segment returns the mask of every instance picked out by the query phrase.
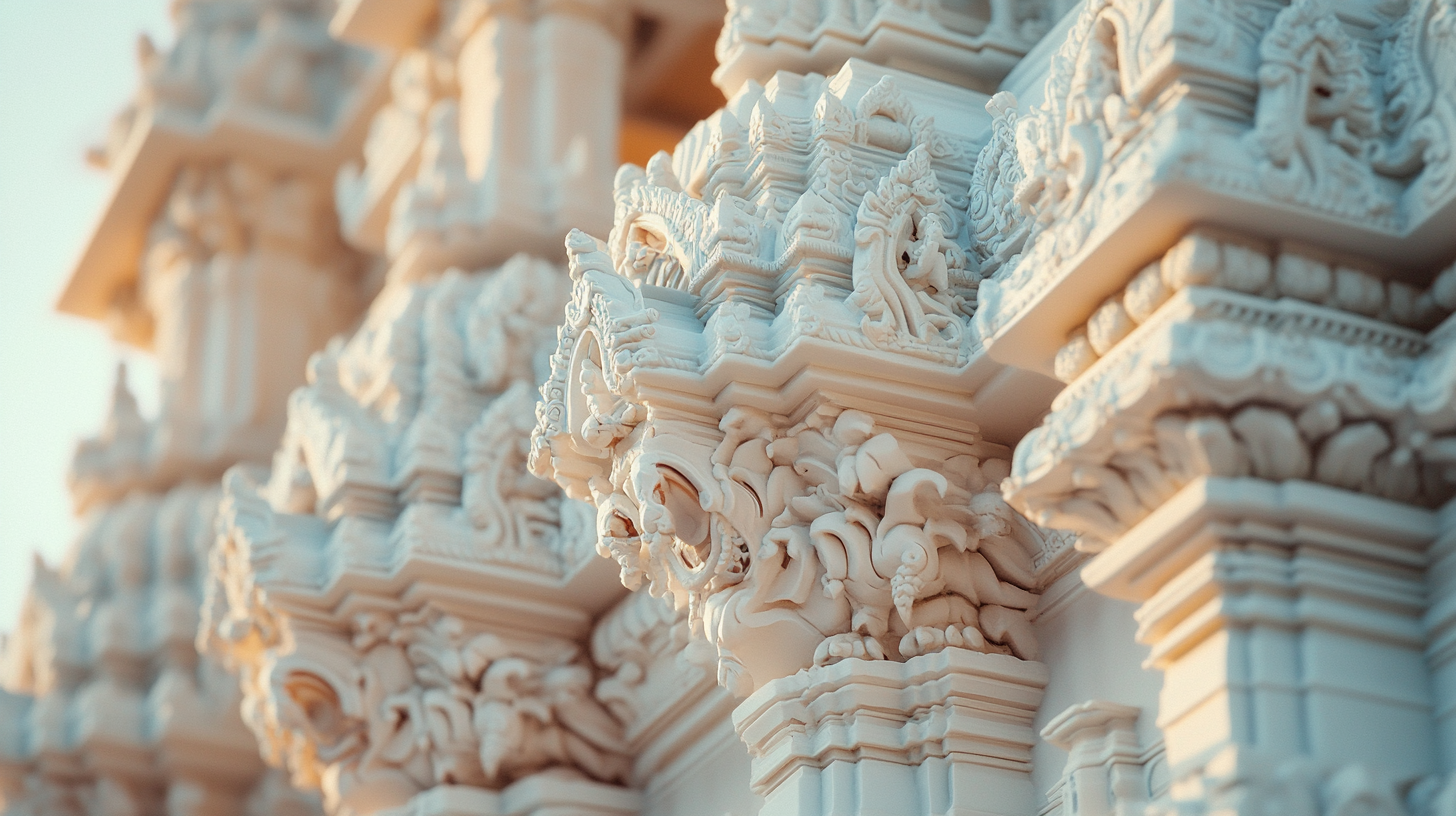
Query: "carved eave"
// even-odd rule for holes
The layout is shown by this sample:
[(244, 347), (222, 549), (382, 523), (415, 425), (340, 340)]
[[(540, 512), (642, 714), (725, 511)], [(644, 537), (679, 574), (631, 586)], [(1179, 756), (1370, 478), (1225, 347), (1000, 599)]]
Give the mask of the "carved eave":
[(992, 91), (1054, 22), (1068, 4), (1054, 0), (1017, 0), (968, 6), (936, 0), (911, 5), (902, 3), (783, 5), (779, 8), (742, 1), (729, 2), (729, 17), (717, 48), (720, 63), (713, 80), (730, 97), (749, 80), (765, 83), (779, 70), (798, 73), (829, 72), (852, 58), (889, 65), (949, 83), (984, 91)]
[[(579, 347), (587, 334), (612, 346), (603, 353), (608, 378), (628, 388), (659, 417), (697, 422), (712, 429), (730, 406), (741, 405), (798, 420), (820, 402), (858, 408), (885, 419), (886, 427), (930, 429), (949, 444), (1013, 443), (1037, 421), (1038, 402), (1055, 394), (1056, 386), (1038, 374), (1010, 368), (984, 354), (969, 329), (954, 341), (893, 340), (889, 348), (865, 338), (861, 312), (842, 305), (837, 287), (851, 287), (855, 252), (844, 236), (825, 240), (807, 186), (818, 182), (809, 166), (821, 160), (813, 140), (802, 157), (775, 140), (805, 138), (795, 117), (809, 118), (820, 94), (848, 109), (883, 104), (900, 112), (874, 116), (916, 116), (913, 126), (930, 148), (901, 146), (899, 155), (872, 145), (873, 136), (812, 136), (816, 139), (845, 138), (857, 161), (903, 170), (917, 162), (907, 178), (928, 171), (952, 197), (968, 182), (952, 157), (973, 155), (984, 141), (988, 122), (980, 94), (853, 59), (834, 77), (779, 75), (765, 88), (747, 91), (688, 135), (671, 159), (654, 160), (645, 185), (619, 175), (617, 222), (609, 242), (596, 248), (585, 235), (567, 240), (577, 282), (568, 316), (571, 343)], [(623, 268), (638, 230), (659, 231), (682, 267), (681, 280), (669, 286), (630, 280)], [(747, 127), (752, 157), (728, 155), (733, 129)], [(562, 355), (548, 389), (571, 390), (563, 378), (574, 361)], [(809, 130), (864, 126), (828, 123), (835, 112), (815, 111)], [(753, 203), (723, 192), (733, 183), (752, 191)], [(775, 211), (794, 198), (800, 198), (787, 214)], [(669, 183), (653, 179), (664, 171), (675, 176)], [(606, 336), (629, 326), (621, 341)], [(565, 343), (558, 355), (573, 353)]]
[(589, 633), (593, 619), (627, 593), (615, 579), (616, 567), (603, 558), (588, 558), (565, 575), (553, 576), (540, 571), (496, 563), (466, 564), (450, 557), (411, 555), (394, 571), (365, 572), (354, 570), (336, 576), (322, 585), (258, 576), (257, 581), (266, 591), (266, 605), (307, 626), (308, 620), (329, 631), (360, 614), (373, 612), (393, 614), (415, 610), (427, 605), (485, 628), (507, 630), (524, 638), (582, 639)]
[(1180, 488), (1198, 477), (1256, 477), (1276, 481), (1307, 480), (1422, 507), (1436, 507), (1452, 496), (1453, 369), (1456, 266), (1421, 275), (1434, 282), (1425, 290), (1382, 278), (1380, 265), (1295, 244), (1273, 246), (1226, 233), (1199, 230), (1186, 236), (1102, 305), (1057, 353), (1058, 374), (1070, 385), (1055, 398), (1045, 421), (1019, 445), (1006, 496), (1033, 520), (1086, 534), (1083, 546), (1093, 550), (1116, 539)]
[[(823, 403), (866, 411), (885, 427), (923, 436), (928, 444), (972, 450), (987, 441), (1004, 445), (1016, 441), (1041, 418), (1023, 399), (1028, 390), (1046, 400), (1059, 386), (1046, 378), (999, 364), (981, 351), (973, 352), (963, 365), (950, 366), (811, 336), (796, 336), (772, 359), (732, 352), (709, 356), (704, 326), (680, 291), (651, 286), (634, 287), (624, 279), (588, 272), (578, 281), (571, 307), (587, 327), (575, 348), (601, 342), (601, 327), (641, 324), (652, 314), (649, 341), (623, 349), (628, 356), (606, 356), (607, 376), (630, 389), (631, 398), (648, 406), (656, 420), (700, 426), (710, 436), (716, 436), (718, 422), (730, 407), (743, 406), (786, 417), (792, 424)], [(543, 410), (551, 412), (568, 391), (565, 379), (556, 379)], [(582, 481), (572, 495), (589, 499)], [(693, 437), (692, 429), (681, 426), (677, 431)], [(556, 478), (563, 477), (558, 456)]]
[(1447, 461), (1453, 425), (1448, 341), (1430, 345), (1422, 333), (1288, 299), (1274, 301), (1213, 288), (1194, 287), (1180, 292), (1055, 399), (1049, 418), (1018, 447), (1008, 494), (1018, 508), (1043, 524), (1074, 527), (1094, 541), (1113, 542), (1184, 484), (1200, 476), (1255, 476), (1277, 481), (1305, 479), (1423, 506), (1436, 506), (1452, 495)]
[[(1198, 224), (1215, 224), (1270, 239), (1314, 242), (1332, 252), (1350, 252), (1389, 265), (1391, 276), (1421, 284), (1420, 272), (1455, 253), (1456, 188), (1442, 147), (1453, 139), (1452, 88), (1439, 63), (1453, 53), (1431, 2), (1415, 2), (1403, 17), (1387, 17), (1364, 4), (1301, 2), (1282, 13), (1273, 3), (1233, 4), (1221, 12), (1196, 2), (1135, 3), (1101, 0), (1087, 6), (1057, 58), (1040, 62), (1041, 77), (1017, 73), (1003, 86), (1022, 100), (1000, 115), (1007, 136), (984, 152), (978, 172), (1006, 173), (1005, 156), (1015, 165), (1018, 149), (1011, 144), (1018, 123), (1032, 120), (1053, 149), (1097, 152), (1081, 159), (1085, 171), (1061, 167), (1051, 155), (1023, 154), (1012, 178), (986, 184), (991, 207), (1001, 206), (1024, 176), (1070, 172), (1071, 191), (1056, 201), (1017, 202), (1048, 226), (1021, 247), (1008, 248), (984, 293), (978, 322), (991, 355), (1007, 363), (1050, 374), (1058, 344), (1106, 298), (1183, 233)], [(1382, 46), (1412, 66), (1380, 75), (1368, 64), (1353, 69), (1372, 90), (1346, 113), (1352, 129), (1367, 128), (1342, 148), (1326, 130), (1304, 122), (1304, 101), (1260, 92), (1260, 67), (1304, 58), (1284, 54), (1283, 38), (1303, 42), (1301, 32), (1325, 18), (1338, 21), (1338, 33), (1326, 37), (1378, 67)], [(1269, 154), (1285, 138), (1302, 139), (1308, 160)], [(1030, 222), (1001, 227), (993, 240), (1009, 239)], [(1071, 121), (1068, 110), (1096, 111), (1095, 118)], [(1111, 73), (1089, 68), (1099, 60), (1111, 60)], [(1374, 109), (1375, 125), (1355, 121)], [(1255, 99), (1267, 99), (1268, 111), (1256, 107)], [(1347, 55), (1339, 64), (1361, 63)]]
[(263, 593), (262, 607), (331, 631), (360, 614), (374, 612), (393, 614), (430, 605), (445, 613), (489, 628), (522, 633), (523, 637), (585, 639), (594, 618), (626, 594), (614, 578), (615, 567), (601, 558), (584, 557), (574, 563), (511, 563), (512, 549), (478, 552), (470, 540), (470, 526), (443, 509), (433, 521), (410, 518), (412, 512), (432, 509), (428, 502), (412, 508), (394, 524), (350, 517), (331, 525), (316, 516), (277, 513), (268, 508), (247, 471), (234, 470), (228, 480), (229, 504), (225, 506), (225, 534), (250, 572), (249, 583)]
[[(297, 785), (322, 788), (330, 810), (354, 808), (378, 795), (395, 806), (442, 783), (459, 785), (462, 795), (491, 797), (481, 787), (498, 788), (542, 769), (579, 764), (593, 778), (609, 782), (627, 775), (628, 762), (620, 753), (620, 727), (589, 695), (594, 672), (580, 644), (589, 638), (594, 620), (624, 595), (611, 564), (586, 553), (556, 567), (511, 562), (526, 549), (541, 549), (539, 541), (512, 541), (493, 549), (478, 546), (462, 513), (426, 502), (408, 507), (394, 523), (346, 517), (330, 525), (315, 516), (272, 511), (246, 472), (236, 469), (229, 478), (209, 604), (202, 637), (243, 669), (246, 712), (270, 763), (287, 765)], [(413, 699), (435, 706), (442, 691), (455, 694), (443, 720), (394, 719), (393, 700)], [(540, 728), (576, 729), (593, 741), (584, 755), (553, 755), (550, 738), (537, 743)], [(513, 711), (501, 695), (530, 694), (539, 720), (512, 732)], [(437, 510), (434, 527), (418, 525), (410, 516), (428, 508)], [(405, 754), (379, 757), (402, 736)], [(543, 676), (552, 695), (571, 685), (565, 696), (542, 697)], [(618, 791), (591, 783), (610, 796)]]
[(335, 170), (360, 149), (372, 114), (387, 95), (388, 60), (352, 46), (346, 58), (357, 70), (356, 82), (346, 90), (326, 122), (280, 111), (250, 100), (238, 89), (225, 89), (201, 113), (165, 104), (140, 106), (122, 147), (109, 159), (114, 182), (106, 203), (56, 306), (62, 312), (96, 320), (120, 319), (114, 329), (123, 340), (145, 347), (151, 344), (150, 328), (127, 322), (126, 309), (139, 308), (134, 290), (149, 229), (167, 196), (179, 167), (194, 160), (242, 159), (277, 172), (318, 179), (326, 189), (331, 188)]

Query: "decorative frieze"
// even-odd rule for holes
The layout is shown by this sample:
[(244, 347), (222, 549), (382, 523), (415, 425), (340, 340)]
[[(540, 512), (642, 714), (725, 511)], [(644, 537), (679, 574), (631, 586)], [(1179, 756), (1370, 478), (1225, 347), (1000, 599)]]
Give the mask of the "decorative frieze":
[[(1456, 277), (1453, 0), (728, 0), (714, 77), (729, 101), (688, 130), (713, 99), (691, 89), (714, 2), (347, 0), (330, 26), (341, 39), (385, 48), (385, 58), (321, 37), (324, 5), (229, 2), (185, 3), (173, 54), (143, 53), (147, 91), (99, 158), (131, 172), (63, 303), (156, 348), (164, 367), (161, 417), (145, 420), (121, 382), (104, 429), (78, 451), (73, 490), (96, 524), (71, 565), (43, 571), (0, 676), (0, 792), (18, 813), (292, 814), (319, 791), (330, 816), (841, 814), (1456, 816), (1456, 566), (1451, 531), (1456, 481)], [(682, 136), (676, 147), (611, 174), (619, 156)], [(212, 559), (196, 642), (200, 559)]]
[(752, 0), (729, 0), (727, 18), (716, 48), (719, 65), (713, 80), (730, 97), (749, 81), (767, 83), (778, 71), (829, 73), (852, 57), (911, 71), (933, 79), (990, 92), (1071, 4), (1065, 0), (998, 0), (974, 5), (943, 0), (791, 0), (765, 3)]
[[(1222, 244), (1224, 264), (1218, 263), (1220, 244), (1203, 235), (1185, 239), (1157, 264), (1133, 279), (1120, 302), (1110, 300), (1059, 354), (1067, 375), (1078, 369), (1069, 360), (1095, 354), (1094, 337), (1107, 354), (1083, 370), (1053, 404), (1052, 414), (1019, 447), (1009, 491), (1032, 519), (1084, 532), (1084, 547), (1112, 540), (1197, 476), (1253, 476), (1270, 480), (1305, 479), (1427, 506), (1443, 503), (1452, 493), (1446, 470), (1454, 418), (1444, 406), (1451, 346), (1445, 330), (1430, 335), (1390, 323), (1403, 308), (1406, 321), (1428, 327), (1444, 310), (1446, 272), (1427, 293), (1344, 267), (1345, 292), (1360, 287), (1369, 294), (1361, 308), (1375, 317), (1352, 313), (1336, 292), (1330, 264), (1287, 253), (1275, 264), (1237, 244)], [(1375, 306), (1376, 295), (1389, 291), (1401, 307)], [(1148, 291), (1157, 288), (1165, 301), (1150, 310)], [(1168, 284), (1192, 278), (1201, 284), (1180, 289)], [(1306, 302), (1322, 295), (1330, 306)], [(1123, 317), (1130, 327), (1110, 328)]]
[(1434, 719), (1450, 693), (1432, 689), (1426, 664), (1444, 627), (1426, 622), (1425, 565), (1439, 526), (1432, 510), (1449, 501), (1449, 335), (1451, 242), (1436, 227), (1452, 204), (1449, 165), (1449, 4), (1116, 2), (1087, 2), (1037, 94), (1021, 76), (992, 100), (992, 139), (978, 160), (971, 216), (983, 276), (976, 328), (995, 359), (1055, 375), (1068, 384), (1038, 428), (1019, 441), (1004, 495), (1039, 524), (1078, 532), (1078, 548), (1095, 553), (1080, 574), (1091, 589), (1139, 604), (1137, 637), (1164, 678), (1157, 710), (1173, 784), (1152, 806), (1158, 813), (1344, 813), (1357, 800), (1377, 813), (1442, 812)]
[(1214, 229), (1189, 234), (1100, 307), (1059, 353), (1058, 369), (1070, 382), (1041, 426), (1021, 441), (1005, 489), (1009, 502), (1040, 523), (1081, 532), (1079, 547), (1099, 554), (1081, 570), (1085, 583), (1101, 593), (1139, 602), (1137, 639), (1151, 648), (1149, 663), (1164, 672), (1159, 718), (1175, 783), (1155, 804), (1156, 812), (1254, 812), (1292, 795), (1308, 813), (1338, 813), (1346, 800), (1381, 801), (1384, 812), (1406, 813), (1405, 790), (1440, 771), (1434, 713), (1445, 706), (1443, 691), (1433, 695), (1426, 666), (1441, 627), (1421, 623), (1428, 610), (1423, 569), (1439, 526), (1432, 511), (1452, 497), (1445, 452), (1453, 426), (1448, 407), (1449, 331), (1435, 325), (1448, 313), (1446, 267), (1396, 281), (1386, 267), (1325, 248), (1287, 243), (1274, 253), (1257, 241)]
[[(1373, 261), (1403, 266), (1441, 261), (1437, 225), (1456, 193), (1447, 149), (1450, 133), (1449, 9), (1443, 0), (1405, 4), (1301, 2), (1210, 4), (1193, 0), (1086, 3), (1072, 32), (1051, 64), (1039, 102), (1023, 107), (1012, 94), (997, 95), (992, 106), (998, 117), (990, 145), (978, 160), (973, 221), (988, 282), (982, 289), (981, 330), (1000, 359), (1048, 372), (1059, 336), (1121, 283), (1113, 278), (1150, 260), (1148, 237), (1184, 231), (1198, 222), (1216, 222), (1242, 231), (1319, 244), (1332, 252), (1361, 254)], [(1035, 304), (1054, 300), (1060, 307), (1036, 312)]]
[[(362, 0), (342, 8), (334, 27), (345, 36), (398, 48), (389, 103), (375, 116), (363, 158), (338, 178), (341, 220), (352, 244), (387, 256), (384, 285), (362, 324), (309, 362), (309, 384), (290, 401), (288, 428), (269, 474), (236, 472), (228, 480), (205, 641), (242, 673), (247, 718), (272, 763), (289, 768), (297, 785), (320, 788), (333, 814), (637, 812), (641, 796), (625, 786), (644, 784), (668, 759), (660, 754), (695, 746), (695, 734), (665, 736), (657, 701), (634, 696), (659, 648), (651, 621), (632, 623), (631, 605), (598, 622), (627, 593), (591, 549), (592, 509), (525, 472), (528, 434), (569, 282), (556, 259), (568, 224), (606, 225), (627, 73), (643, 80), (653, 69), (637, 62), (674, 47), (652, 31), (636, 29), (637, 3), (426, 4), (406, 7)], [(669, 711), (716, 710), (701, 683), (674, 688)], [(644, 9), (652, 21), (701, 21), (702, 3)], [(641, 628), (643, 655), (595, 641), (593, 633), (616, 631), (624, 640)]]

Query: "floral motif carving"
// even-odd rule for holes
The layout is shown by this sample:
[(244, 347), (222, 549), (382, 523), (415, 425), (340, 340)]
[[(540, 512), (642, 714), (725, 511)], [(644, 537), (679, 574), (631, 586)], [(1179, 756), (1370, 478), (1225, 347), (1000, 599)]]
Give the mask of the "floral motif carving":
[(1058, 352), (1053, 369), (1063, 382), (1072, 382), (1152, 316), (1176, 293), (1192, 286), (1210, 286), (1270, 299), (1291, 298), (1421, 331), (1431, 330), (1456, 308), (1456, 266), (1448, 267), (1435, 277), (1425, 291), (1390, 277), (1390, 270), (1349, 257), (1333, 263), (1314, 250), (1294, 244), (1276, 248), (1258, 240), (1201, 229), (1188, 234), (1158, 260), (1140, 270), (1120, 292), (1103, 303)]
[[(430, 283), (391, 283), (352, 338), (338, 340), (311, 361), (310, 385), (294, 394), (287, 434), (268, 475), (236, 470), (229, 477), (203, 633), (208, 650), (226, 657), (242, 675), (246, 715), (272, 763), (288, 767), (298, 785), (321, 789), (331, 813), (362, 814), (404, 804), (437, 785), (495, 790), (547, 768), (570, 768), (603, 783), (620, 783), (627, 773), (620, 723), (594, 698), (595, 670), (573, 638), (584, 637), (592, 606), (608, 605), (616, 592), (588, 588), (586, 601), (572, 597), (589, 570), (590, 510), (524, 471), (538, 383), (565, 288), (565, 275), (552, 264), (521, 254), (500, 268), (469, 275), (453, 269)], [(447, 609), (405, 601), (400, 585), (429, 598), (479, 597), (479, 603)], [(329, 599), (344, 591), (353, 611), (340, 612)]]
[(1094, 187), (1105, 177), (1119, 151), (1148, 125), (1152, 118), (1141, 109), (1129, 85), (1131, 78), (1122, 63), (1129, 46), (1130, 29), (1147, 19), (1152, 3), (1100, 0), (1086, 5), (1076, 26), (1055, 57), (1040, 107), (1022, 112), (1013, 93), (999, 92), (986, 106), (995, 117), (991, 139), (977, 160), (972, 208), (983, 275), (995, 275), (1033, 245), (1043, 232), (1066, 248), (1079, 239), (1076, 235), (1061, 236), (1063, 221), (1073, 225)]
[[(407, 284), (382, 296), (351, 341), (337, 342), (311, 362), (311, 387), (294, 395), (290, 426), (265, 493), (276, 506), (288, 512), (359, 516), (391, 521), (422, 501), (454, 508), (476, 556), (534, 559), (544, 564), (573, 559), (570, 545), (559, 540), (563, 517), (569, 525), (580, 509), (563, 505), (558, 490), (517, 470), (524, 462), (537, 383), (552, 334), (551, 321), (564, 296), (565, 280), (556, 266), (521, 255), (497, 270), (469, 276), (454, 270), (433, 284)], [(419, 520), (405, 513), (401, 530)], [(545, 549), (532, 546), (535, 541), (550, 542)]]
[[(1019, 508), (1044, 524), (1085, 532), (1083, 546), (1113, 541), (1186, 482), (1199, 475), (1253, 476), (1273, 480), (1305, 478), (1419, 504), (1435, 504), (1451, 494), (1451, 483), (1445, 465), (1451, 422), (1420, 408), (1447, 378), (1433, 375), (1450, 351), (1417, 358), (1427, 348), (1418, 335), (1392, 328), (1372, 347), (1345, 341), (1331, 318), (1289, 303), (1264, 305), (1246, 296), (1192, 288), (1169, 303), (1160, 314), (1060, 397), (1048, 419), (1019, 446), (1008, 493)], [(1334, 329), (1324, 336), (1298, 336), (1322, 325)]]

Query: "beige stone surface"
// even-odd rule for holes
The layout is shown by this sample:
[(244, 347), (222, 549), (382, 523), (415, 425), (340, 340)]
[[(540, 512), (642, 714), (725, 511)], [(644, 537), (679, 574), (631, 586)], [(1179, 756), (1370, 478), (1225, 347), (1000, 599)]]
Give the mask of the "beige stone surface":
[(106, 150), (119, 187), (61, 305), (154, 349), (164, 369), (160, 416), (143, 419), (122, 383), (106, 427), (77, 451), (73, 492), (91, 522), (71, 562), (40, 575), (0, 675), (0, 786), (8, 814), (290, 814), (321, 806), (330, 816), (533, 815), (1456, 816), (1456, 413), (1451, 316), (1456, 309), (1456, 6), (1449, 0), (842, 0), (194, 1), (180, 5), (177, 47), (143, 55), (145, 87)]

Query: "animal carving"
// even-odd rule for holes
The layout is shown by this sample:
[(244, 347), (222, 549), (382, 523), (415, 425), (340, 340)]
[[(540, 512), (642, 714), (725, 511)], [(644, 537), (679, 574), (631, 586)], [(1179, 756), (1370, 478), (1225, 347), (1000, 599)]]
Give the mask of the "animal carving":
[[(689, 619), (718, 649), (721, 681), (740, 694), (777, 675), (848, 658), (902, 659), (952, 646), (1035, 659), (1037, 646), (1025, 612), (1035, 604), (1031, 527), (1004, 503), (997, 490), (1009, 467), (1005, 461), (964, 455), (938, 461), (912, 455), (867, 412), (824, 407), (791, 427), (763, 412), (736, 406), (722, 420), (723, 441), (713, 449), (655, 437), (642, 441), (629, 479), (610, 495), (601, 495), (603, 549), (655, 594), (672, 596), (689, 608)], [(596, 480), (595, 490), (611, 491), (605, 480)]]

